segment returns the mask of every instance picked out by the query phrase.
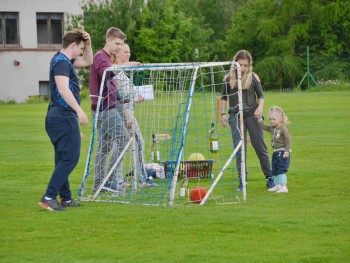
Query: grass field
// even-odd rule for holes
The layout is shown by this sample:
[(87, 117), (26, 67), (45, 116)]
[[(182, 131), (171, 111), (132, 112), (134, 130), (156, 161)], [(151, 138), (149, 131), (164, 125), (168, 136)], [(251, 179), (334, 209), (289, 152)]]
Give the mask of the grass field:
[[(53, 149), (44, 129), (44, 119), (48, 103), (0, 104), (0, 207), (1, 211), (0, 224), (0, 262), (250, 262), (350, 262), (350, 139), (350, 90), (341, 92), (265, 93), (265, 113), (271, 105), (281, 105), (292, 122), (289, 127), (293, 141), (293, 150), (288, 178), (289, 193), (280, 195), (267, 192), (264, 179), (259, 169), (258, 161), (250, 146), (248, 151), (249, 182), (246, 202), (233, 205), (218, 205), (166, 207), (155, 207), (106, 203), (84, 203), (83, 207), (70, 209), (64, 212), (49, 212), (39, 207), (38, 203), (46, 187), (53, 168)], [(70, 178), (72, 189), (75, 194), (82, 178), (91, 129), (91, 125), (81, 130), (84, 134), (81, 161)], [(85, 99), (82, 105), (89, 114), (89, 101)], [(266, 133), (266, 141), (269, 145), (270, 135)]]

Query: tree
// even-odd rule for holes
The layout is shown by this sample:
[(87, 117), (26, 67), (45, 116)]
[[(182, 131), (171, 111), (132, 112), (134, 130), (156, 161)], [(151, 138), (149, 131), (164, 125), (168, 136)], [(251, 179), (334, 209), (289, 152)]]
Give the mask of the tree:
[(133, 48), (137, 54), (138, 60), (145, 62), (177, 62), (196, 61), (204, 59), (207, 55), (208, 43), (212, 30), (203, 27), (202, 21), (203, 17), (186, 17), (184, 13), (178, 8), (176, 1), (166, 0), (162, 1), (156, 0), (148, 1), (148, 5), (144, 7), (138, 23), (135, 38), (135, 45)]
[(91, 33), (94, 51), (103, 47), (105, 42), (105, 32), (109, 27), (114, 26), (121, 28), (126, 34), (132, 51), (132, 60), (137, 60), (144, 63), (210, 61), (222, 61), (231, 60), (234, 54), (241, 49), (248, 49), (254, 57), (254, 69), (261, 77), (265, 89), (293, 88), (304, 74), (306, 69), (306, 47), (310, 46), (310, 54), (321, 54), (311, 62), (318, 75), (331, 75), (346, 78), (350, 68), (348, 60), (350, 50), (350, 1), (344, 0), (189, 0), (108, 0), (99, 2), (95, 0), (85, 0), (82, 6), (84, 13), (79, 17), (70, 17), (70, 24), (82, 24), (86, 30)]
[(305, 63), (306, 47), (310, 46), (311, 52), (335, 56), (346, 53), (348, 54), (348, 49), (349, 45), (348, 39), (344, 39), (344, 35), (349, 35), (349, 7), (350, 3), (348, 1), (282, 0), (275, 1), (265, 0), (250, 1), (241, 7), (234, 17), (232, 26), (228, 31), (228, 35), (225, 41), (227, 45), (227, 50), (232, 50), (247, 49), (251, 51), (256, 62), (255, 69), (261, 76), (267, 89), (282, 88), (286, 88), (295, 86), (297, 80), (301, 79), (305, 70)]

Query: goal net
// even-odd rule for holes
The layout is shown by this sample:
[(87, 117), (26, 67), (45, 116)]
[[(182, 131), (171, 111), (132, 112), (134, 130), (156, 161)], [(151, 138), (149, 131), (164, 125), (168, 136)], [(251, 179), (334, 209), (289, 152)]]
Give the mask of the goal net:
[[(242, 126), (232, 132), (229, 126), (225, 128), (221, 126), (221, 96), (224, 83), (224, 76), (231, 70), (237, 70), (239, 103), (235, 106), (240, 110), (233, 120), (242, 123), (241, 74), (238, 63), (227, 62), (212, 62), (210, 63), (191, 63), (147, 64), (139, 66), (116, 66), (106, 69), (102, 80), (96, 113), (94, 117), (91, 137), (84, 174), (78, 193), (78, 198), (82, 201), (117, 202), (150, 205), (181, 205), (213, 203), (235, 203), (246, 199), (245, 174), (245, 152), (243, 140), (236, 145), (232, 142), (232, 133), (244, 131)], [(236, 191), (239, 184), (234, 158), (241, 154), (243, 191)], [(209, 145), (213, 140), (217, 141), (214, 149)], [(214, 132), (216, 137), (212, 138)]]

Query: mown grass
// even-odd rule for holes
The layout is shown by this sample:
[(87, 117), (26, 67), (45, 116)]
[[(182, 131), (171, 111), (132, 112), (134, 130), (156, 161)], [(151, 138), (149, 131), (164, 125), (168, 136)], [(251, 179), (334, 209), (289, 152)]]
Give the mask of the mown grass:
[[(1, 104), (0, 131), (0, 213), (0, 262), (350, 262), (350, 184), (349, 171), (350, 91), (332, 92), (265, 93), (265, 113), (271, 105), (278, 105), (284, 108), (292, 123), (289, 127), (293, 137), (293, 148), (290, 171), (288, 175), (289, 194), (282, 195), (267, 193), (257, 159), (249, 145), (248, 152), (249, 177), (247, 202), (234, 205), (218, 205), (166, 207), (155, 207), (109, 203), (84, 203), (83, 207), (69, 210), (62, 213), (50, 212), (41, 209), (37, 203), (44, 192), (53, 167), (53, 150), (43, 126), (47, 103), (13, 104)], [(91, 126), (81, 129), (84, 134), (80, 163), (70, 177), (72, 189), (75, 194), (83, 176)], [(89, 112), (89, 101), (85, 99), (82, 106)], [(269, 144), (270, 137), (267, 133), (265, 141)]]

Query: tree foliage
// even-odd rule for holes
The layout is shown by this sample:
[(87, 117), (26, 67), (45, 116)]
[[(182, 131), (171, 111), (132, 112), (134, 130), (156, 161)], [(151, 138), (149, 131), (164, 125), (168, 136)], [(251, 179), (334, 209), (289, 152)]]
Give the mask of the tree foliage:
[(320, 54), (312, 62), (318, 74), (338, 72), (337, 77), (346, 78), (344, 72), (350, 72), (348, 64), (345, 58), (349, 58), (350, 38), (350, 1), (344, 0), (147, 0), (108, 0), (104, 1), (86, 0), (81, 4), (84, 12), (82, 16), (70, 17), (69, 22), (71, 27), (81, 25), (91, 34), (94, 51), (104, 47), (106, 30), (112, 26), (119, 27), (126, 33), (132, 52), (132, 59), (147, 63), (205, 61), (224, 61), (231, 60), (234, 54), (241, 49), (249, 50), (252, 54), (254, 59), (254, 69), (262, 79), (265, 89), (275, 89), (293, 87), (299, 82), (306, 70), (306, 49), (309, 45), (311, 54)]
[[(199, 60), (197, 57), (204, 58), (206, 53), (205, 50), (211, 31), (203, 27), (194, 21), (200, 22), (200, 18), (196, 18), (186, 17), (184, 13), (176, 8), (171, 0), (165, 0), (163, 1), (150, 1), (143, 11), (138, 24), (138, 28), (133, 49), (138, 54), (137, 59), (143, 62), (182, 62)], [(201, 52), (196, 53), (196, 49), (201, 49)]]
[(264, 81), (265, 86), (269, 89), (294, 87), (296, 85), (296, 81), (301, 79), (306, 70), (305, 61), (306, 49), (309, 45), (311, 54), (320, 54), (327, 57), (335, 57), (344, 54), (349, 55), (349, 26), (350, 16), (349, 9), (350, 5), (349, 1), (283, 0), (273, 1), (263, 0), (258, 0), (254, 1), (249, 1), (241, 7), (232, 20), (232, 27), (228, 30), (228, 34), (225, 42), (227, 45), (227, 50), (247, 49), (251, 51), (256, 62), (255, 69), (261, 76)]

